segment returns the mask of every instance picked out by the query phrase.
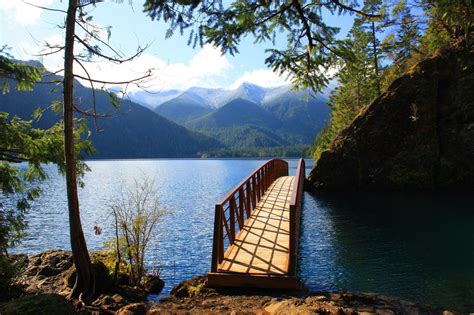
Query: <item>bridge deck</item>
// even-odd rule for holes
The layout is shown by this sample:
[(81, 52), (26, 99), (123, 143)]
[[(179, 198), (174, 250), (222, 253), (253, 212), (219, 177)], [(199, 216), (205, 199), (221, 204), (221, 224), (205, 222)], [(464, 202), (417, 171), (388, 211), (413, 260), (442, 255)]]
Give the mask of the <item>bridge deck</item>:
[(288, 176), (289, 172), (288, 163), (280, 159), (273, 159), (264, 163), (240, 183), (215, 205), (213, 248), (211, 263), (211, 270), (208, 274), (208, 287), (249, 287), (283, 289), (296, 289), (300, 287), (300, 282), (297, 276), (297, 265), (299, 226), (305, 173), (305, 165), (304, 160), (300, 159), (294, 176)]
[(293, 188), (294, 176), (284, 176), (275, 180), (268, 189), (244, 225), (243, 229), (237, 234), (234, 244), (228, 248), (224, 256), (224, 259), (218, 267), (218, 272), (269, 275), (284, 275), (288, 273), (289, 246), (289, 230), (290, 226), (289, 221), (289, 206)]

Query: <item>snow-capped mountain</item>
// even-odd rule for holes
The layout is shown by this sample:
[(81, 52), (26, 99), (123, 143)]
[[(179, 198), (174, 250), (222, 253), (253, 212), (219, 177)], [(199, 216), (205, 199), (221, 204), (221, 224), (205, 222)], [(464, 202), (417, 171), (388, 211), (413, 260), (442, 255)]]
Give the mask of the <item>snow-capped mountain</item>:
[(261, 105), (290, 91), (291, 86), (287, 85), (278, 87), (268, 88), (261, 87), (257, 85), (249, 83), (243, 83), (235, 89), (210, 88), (196, 87), (192, 87), (184, 91), (176, 90), (167, 90), (154, 93), (142, 92), (136, 92), (129, 95), (132, 100), (149, 108), (154, 109), (176, 98), (183, 100), (183, 99), (209, 107), (213, 109), (218, 108), (236, 99), (242, 99), (250, 101), (256, 104)]

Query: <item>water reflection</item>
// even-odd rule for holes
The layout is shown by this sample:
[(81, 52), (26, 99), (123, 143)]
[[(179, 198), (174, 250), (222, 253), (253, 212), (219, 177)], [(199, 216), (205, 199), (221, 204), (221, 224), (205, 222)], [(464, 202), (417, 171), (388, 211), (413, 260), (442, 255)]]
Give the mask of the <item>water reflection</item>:
[(306, 194), (303, 217), (303, 229), (301, 245), (301, 274), (311, 288), (337, 288), (375, 292), (404, 297), (421, 302), (461, 310), (474, 310), (474, 226), (473, 197), (462, 194), (380, 194), (330, 194), (314, 196)]

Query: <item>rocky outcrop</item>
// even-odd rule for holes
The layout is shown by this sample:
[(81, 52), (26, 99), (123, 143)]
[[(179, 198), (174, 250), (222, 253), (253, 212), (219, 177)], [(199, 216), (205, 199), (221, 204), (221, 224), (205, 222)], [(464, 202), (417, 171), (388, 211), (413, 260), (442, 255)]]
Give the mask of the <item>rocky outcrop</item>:
[(75, 307), (62, 296), (55, 294), (41, 294), (39, 295), (29, 296), (13, 300), (0, 306), (0, 314), (5, 315), (16, 315), (20, 314), (25, 315), (39, 315), (43, 314), (54, 315), (73, 315), (77, 314)]
[(206, 277), (198, 277), (182, 282), (174, 288), (170, 297), (163, 298), (158, 305), (152, 305), (147, 314), (336, 314), (340, 315), (348, 314), (438, 314), (448, 315), (452, 313), (416, 304), (402, 299), (365, 293), (335, 292), (278, 291), (268, 290), (234, 289), (236, 288), (215, 290), (206, 286), (207, 281)]
[(423, 61), (397, 80), (363, 112), (359, 114), (350, 126), (339, 134), (328, 151), (323, 152), (309, 178), (318, 190), (335, 191), (360, 190), (374, 191), (381, 190), (472, 190), (474, 185), (474, 52), (452, 50)]
[(71, 252), (59, 250), (50, 250), (29, 258), (26, 267), (20, 274), (16, 280), (16, 283), (22, 286), (25, 293), (32, 294), (60, 293), (66, 289), (68, 284), (67, 280), (69, 277), (70, 270), (73, 266), (73, 261)]
[[(51, 294), (58, 294), (62, 296), (67, 296), (74, 284), (76, 276), (76, 271), (73, 264), (72, 253), (68, 251), (58, 250), (50, 250), (31, 257), (29, 259), (25, 257), (26, 265), (14, 282), (22, 289), (23, 294), (39, 296), (43, 296), (50, 298)], [(141, 303), (147, 300), (147, 293), (154, 293), (158, 294), (162, 289), (164, 284), (162, 280), (157, 276), (150, 275), (145, 278), (144, 283), (145, 289), (125, 285), (115, 285), (109, 271), (102, 261), (96, 258), (105, 259), (103, 252), (98, 255), (92, 254), (92, 265), (96, 281), (96, 292), (98, 296), (91, 305), (85, 306), (82, 302), (74, 300), (70, 301), (74, 305), (75, 309), (83, 313), (89, 313), (95, 311), (100, 313), (111, 314), (131, 304)], [(141, 306), (136, 305), (123, 310), (121, 314), (128, 314), (135, 310), (143, 310)], [(37, 300), (31, 299), (30, 303), (36, 303)], [(15, 303), (16, 299), (11, 302)]]

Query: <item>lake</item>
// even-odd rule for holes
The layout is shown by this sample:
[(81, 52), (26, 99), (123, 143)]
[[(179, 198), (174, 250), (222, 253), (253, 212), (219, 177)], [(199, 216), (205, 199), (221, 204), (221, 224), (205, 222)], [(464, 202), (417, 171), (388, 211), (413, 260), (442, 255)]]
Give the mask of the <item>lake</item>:
[[(403, 297), (418, 302), (460, 311), (474, 311), (474, 195), (446, 193), (440, 194), (419, 193), (413, 194), (348, 194), (312, 195), (305, 193), (302, 214), (302, 232), (300, 240), (299, 275), (310, 289), (343, 289)], [(133, 185), (134, 180), (147, 176), (154, 179), (161, 204), (168, 213), (159, 224), (146, 259), (147, 269), (160, 270), (166, 285), (162, 295), (166, 295), (174, 285), (183, 280), (209, 271), (213, 233), (214, 203), (263, 162), (262, 160), (228, 159), (158, 159), (154, 160), (108, 160), (87, 162), (92, 170), (84, 177), (85, 187), (79, 191), (83, 227), (90, 250), (104, 249), (104, 242), (113, 238), (113, 219), (110, 213), (110, 203), (118, 197), (121, 185)], [(29, 226), (27, 236), (16, 251), (32, 254), (49, 249), (70, 249), (65, 181), (52, 166), (47, 166), (50, 179), (42, 184), (44, 193), (34, 204), (27, 216)], [(297, 160), (289, 160), (291, 175), (295, 172)], [(103, 228), (101, 236), (93, 234), (96, 224)], [(308, 173), (314, 162), (307, 160)]]

